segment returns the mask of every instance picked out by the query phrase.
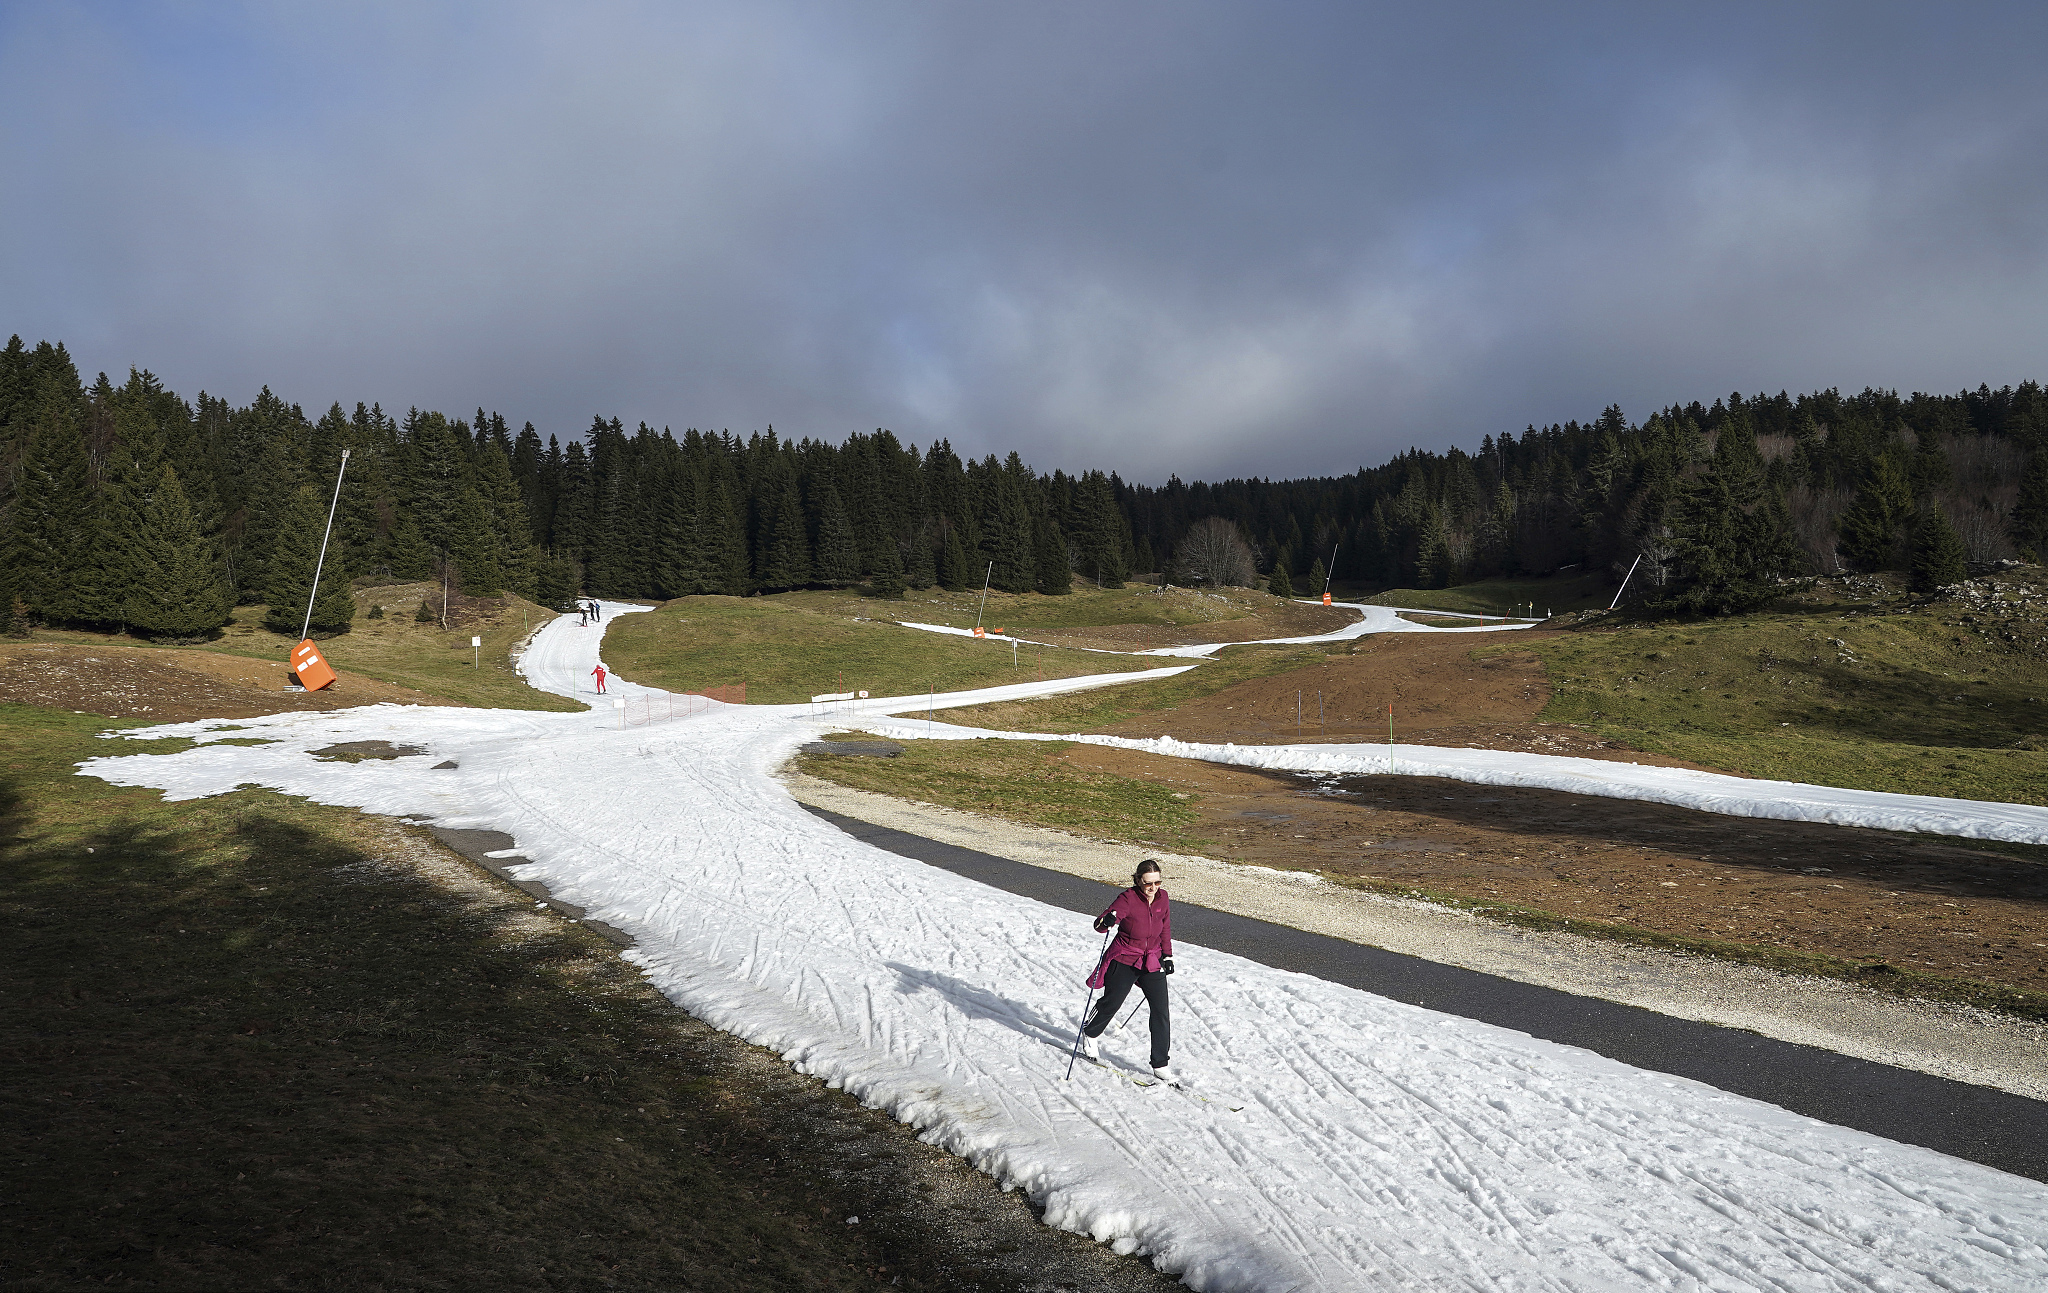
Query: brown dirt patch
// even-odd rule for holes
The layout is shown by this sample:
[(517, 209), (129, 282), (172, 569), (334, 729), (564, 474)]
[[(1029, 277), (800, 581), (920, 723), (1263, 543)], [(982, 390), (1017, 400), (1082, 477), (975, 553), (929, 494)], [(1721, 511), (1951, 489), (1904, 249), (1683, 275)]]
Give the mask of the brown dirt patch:
[[(1387, 634), (1372, 636), (1319, 662), (1281, 674), (1247, 680), (1202, 698), (1101, 729), (1111, 735), (1252, 744), (1382, 742), (1388, 738), (1387, 706), (1394, 706), (1394, 739), (1400, 743), (1536, 752), (1680, 767), (1700, 766), (1638, 750), (1573, 725), (1537, 721), (1552, 694), (1542, 663), (1533, 651), (1513, 650), (1474, 661), (1474, 649), (1503, 645), (1494, 637)], [(1529, 632), (1544, 639), (1558, 634)]]
[[(1156, 624), (1130, 624), (1063, 629), (1016, 628), (1015, 636), (1058, 646), (1128, 651), (1191, 645), (1246, 642), (1281, 637), (1297, 637), (1334, 632), (1356, 621), (1356, 612), (1272, 599), (1270, 603), (1257, 605), (1257, 613), (1206, 623), (1176, 625)], [(1228, 600), (1218, 595), (1218, 610), (1228, 613)], [(1208, 596), (1188, 591), (1187, 596)]]
[(96, 644), (0, 643), (0, 701), (116, 717), (178, 722), (210, 718), (247, 718), (291, 710), (328, 710), (385, 702), (431, 704), (457, 703), (349, 672), (339, 672), (336, 684), (313, 694), (287, 685), (285, 663), (200, 651)]
[(1325, 781), (1077, 744), (1058, 757), (1079, 769), (1139, 778), (1194, 795), (1201, 822), (1189, 832), (1217, 841), (1216, 856), (1275, 868), (1318, 870), (1380, 888), (1411, 888), (1487, 903), (1515, 904), (1575, 919), (1616, 923), (1686, 939), (1706, 939), (2048, 991), (2048, 867), (1938, 839), (1816, 824), (1741, 819), (1632, 801), (1423, 778), (1355, 777)]

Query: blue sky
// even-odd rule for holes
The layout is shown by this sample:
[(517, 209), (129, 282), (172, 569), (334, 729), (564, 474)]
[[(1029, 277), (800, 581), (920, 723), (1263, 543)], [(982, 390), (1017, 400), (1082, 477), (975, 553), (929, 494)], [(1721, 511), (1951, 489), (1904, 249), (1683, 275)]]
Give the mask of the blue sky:
[(1138, 479), (1333, 473), (1536, 423), (1761, 389), (1993, 386), (2048, 375), (2048, 93), (2038, 67), (2048, 9), (2039, 5), (1030, 4), (780, 4), (459, 5), (0, 4), (0, 333), (64, 340), (87, 370), (149, 366), (177, 390), (247, 401), (263, 383), (295, 401), (493, 410), (571, 436), (598, 413), (651, 424), (833, 438), (882, 426), (975, 453), (1016, 449), (1039, 468), (1110, 467)]

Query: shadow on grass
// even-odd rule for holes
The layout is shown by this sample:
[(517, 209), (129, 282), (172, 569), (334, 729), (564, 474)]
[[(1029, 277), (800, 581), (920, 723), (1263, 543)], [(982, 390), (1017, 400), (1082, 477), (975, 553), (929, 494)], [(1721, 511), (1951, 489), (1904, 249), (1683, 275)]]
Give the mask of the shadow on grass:
[(9, 1004), (0, 1116), (8, 1130), (9, 1236), (0, 1258), (0, 1285), (31, 1290), (139, 1282), (153, 1287), (351, 1289), (765, 1288), (946, 1287), (947, 1257), (910, 1223), (843, 1226), (844, 1212), (887, 1213), (872, 1197), (850, 1197), (816, 1150), (791, 1143), (773, 1106), (695, 1044), (674, 1013), (584, 930), (530, 919), (523, 900), (456, 897), (376, 856), (410, 838), (390, 830), (358, 842), (339, 832), (344, 815), (256, 792), (34, 831), (18, 787), (0, 786), (8, 843), (0, 855), (0, 998)]

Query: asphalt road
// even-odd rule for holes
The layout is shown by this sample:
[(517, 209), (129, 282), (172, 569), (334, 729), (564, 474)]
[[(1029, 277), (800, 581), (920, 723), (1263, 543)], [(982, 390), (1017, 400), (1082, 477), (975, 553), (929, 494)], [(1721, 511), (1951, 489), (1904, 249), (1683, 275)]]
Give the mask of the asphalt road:
[[(1834, 1124), (1934, 1150), (2036, 1180), (2048, 1181), (2048, 1103), (1730, 1029), (1497, 977), (1176, 901), (1175, 937), (1277, 968), (1311, 975), (1397, 1000), (1583, 1048), (1643, 1069), (1684, 1077)], [(1094, 915), (1117, 893), (1103, 884), (881, 827), (814, 807), (808, 810), (869, 844), (1050, 905)]]

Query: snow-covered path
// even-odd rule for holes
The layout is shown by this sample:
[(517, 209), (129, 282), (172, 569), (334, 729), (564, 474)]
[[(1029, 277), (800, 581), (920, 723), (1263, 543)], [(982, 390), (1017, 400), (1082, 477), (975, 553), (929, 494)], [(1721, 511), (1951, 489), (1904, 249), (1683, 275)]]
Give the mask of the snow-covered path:
[[(218, 724), (169, 725), (132, 736), (271, 737), (275, 743), (92, 760), (88, 774), (193, 798), (252, 782), (328, 802), (511, 832), (534, 878), (637, 940), (632, 956), (677, 1004), (918, 1125), (930, 1139), (1042, 1200), (1048, 1221), (1145, 1253), (1198, 1289), (1719, 1290), (2018, 1290), (2048, 1287), (2048, 1186), (1536, 1039), (1183, 944), (1174, 981), (1176, 1059), (1242, 1112), (1084, 1066), (1070, 1083), (1059, 1078), (1097, 940), (1085, 919), (858, 843), (801, 810), (772, 776), (796, 744), (825, 728), (804, 706), (712, 707), (691, 717), (621, 730), (619, 713), (601, 701), (591, 713), (559, 714), (385, 706)], [(538, 686), (589, 699), (600, 632), (558, 619), (538, 634), (521, 665)], [(366, 738), (426, 746), (429, 757), (351, 764), (312, 761), (306, 750)], [(1117, 676), (997, 689), (950, 703), (1130, 681)], [(1112, 1058), (1142, 1064), (1142, 1021), (1109, 1040)]]

